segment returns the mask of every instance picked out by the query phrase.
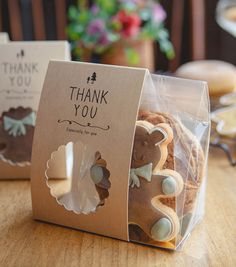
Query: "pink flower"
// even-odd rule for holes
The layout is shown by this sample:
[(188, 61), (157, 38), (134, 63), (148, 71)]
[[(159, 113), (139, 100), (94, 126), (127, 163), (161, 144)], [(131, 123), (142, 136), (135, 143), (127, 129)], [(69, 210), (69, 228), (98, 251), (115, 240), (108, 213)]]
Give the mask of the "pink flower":
[(166, 18), (166, 13), (162, 6), (159, 4), (154, 4), (153, 7), (153, 21), (157, 23), (159, 23), (163, 22)]
[(89, 35), (93, 35), (97, 36), (97, 44), (104, 46), (107, 46), (110, 42), (108, 38), (106, 30), (105, 23), (102, 19), (93, 19), (89, 24), (87, 28), (87, 32)]
[(116, 15), (115, 19), (117, 19), (121, 24), (121, 32), (124, 37), (132, 37), (136, 36), (139, 32), (141, 23), (141, 21), (140, 17), (136, 14), (128, 14), (123, 10), (122, 10)]
[(98, 44), (103, 46), (107, 46), (110, 42), (108, 38), (106, 33), (104, 32), (101, 36), (98, 41)]
[(96, 19), (92, 20), (89, 24), (87, 28), (87, 33), (90, 35), (98, 34), (102, 34), (105, 30), (105, 25), (103, 20), (101, 19)]
[(93, 6), (92, 4), (91, 11), (94, 16), (95, 15), (99, 12), (99, 7), (98, 6), (94, 4)]

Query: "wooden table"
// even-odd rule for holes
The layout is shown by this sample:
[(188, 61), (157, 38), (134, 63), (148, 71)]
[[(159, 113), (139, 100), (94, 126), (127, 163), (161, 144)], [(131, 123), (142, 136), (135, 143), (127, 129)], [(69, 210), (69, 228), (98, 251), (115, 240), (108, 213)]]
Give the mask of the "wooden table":
[(31, 210), (30, 187), (30, 181), (0, 181), (0, 267), (17, 266), (27, 267), (42, 266), (83, 266), (87, 267), (102, 266), (108, 267), (119, 266), (143, 266), (147, 267), (156, 266), (222, 266), (226, 267), (231, 266), (236, 266), (236, 167), (231, 167), (222, 152), (215, 149), (211, 151), (209, 161), (209, 173), (207, 193), (206, 214), (205, 218), (194, 230), (182, 251), (178, 252), (173, 252), (125, 242), (103, 237), (32, 220)]

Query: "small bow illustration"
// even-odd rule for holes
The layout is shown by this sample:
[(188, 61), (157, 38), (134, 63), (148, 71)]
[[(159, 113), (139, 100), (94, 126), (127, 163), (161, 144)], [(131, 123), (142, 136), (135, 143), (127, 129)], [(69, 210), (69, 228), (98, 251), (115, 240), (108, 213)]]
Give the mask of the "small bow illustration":
[(141, 179), (138, 177), (143, 177), (145, 179), (150, 182), (151, 181), (152, 173), (152, 163), (150, 163), (148, 164), (138, 168), (134, 168), (130, 169), (130, 173), (129, 186), (131, 186), (133, 188), (135, 186), (140, 187), (140, 183), (139, 179)]
[(31, 113), (22, 119), (21, 120), (17, 120), (6, 116), (3, 117), (4, 126), (4, 130), (7, 131), (8, 131), (9, 135), (11, 135), (15, 137), (17, 136), (24, 135), (26, 134), (26, 130), (25, 125), (28, 125), (35, 126), (35, 124), (36, 116), (34, 112), (31, 112)]

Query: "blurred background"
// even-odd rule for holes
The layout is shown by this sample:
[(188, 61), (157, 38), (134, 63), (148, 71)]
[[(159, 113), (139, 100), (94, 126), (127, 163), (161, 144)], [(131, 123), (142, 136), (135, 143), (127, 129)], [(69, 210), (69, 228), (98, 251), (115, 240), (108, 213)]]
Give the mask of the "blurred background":
[(152, 72), (168, 75), (175, 75), (180, 77), (207, 81), (210, 96), (212, 128), (211, 137), (211, 145), (220, 148), (224, 151), (232, 165), (236, 167), (236, 37), (236, 0), (102, 0), (78, 0), (0, 0), (0, 32), (8, 32), (11, 41), (46, 40), (69, 40), (73, 60), (119, 65), (146, 67)]
[(95, 1), (53, 0), (0, 0), (0, 32), (8, 32), (12, 41), (25, 40), (61, 40), (68, 39), (72, 46), (73, 59), (114, 64), (147, 66), (153, 71), (173, 72), (182, 64), (189, 61), (201, 59), (220, 59), (236, 65), (236, 41), (235, 36), (236, 10), (226, 15), (225, 11), (230, 6), (236, 6), (236, 0), (227, 1), (207, 0), (171, 0), (155, 1), (133, 0), (99, 0)]

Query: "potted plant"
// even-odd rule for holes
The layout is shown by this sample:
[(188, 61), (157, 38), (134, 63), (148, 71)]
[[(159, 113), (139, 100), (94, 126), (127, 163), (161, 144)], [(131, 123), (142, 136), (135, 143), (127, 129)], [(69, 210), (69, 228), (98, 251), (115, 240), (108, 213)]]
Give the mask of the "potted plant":
[(91, 61), (95, 54), (100, 56), (100, 62), (109, 64), (124, 65), (147, 67), (153, 71), (154, 65), (154, 48), (153, 44), (155, 40), (160, 46), (160, 50), (171, 60), (174, 56), (173, 46), (169, 40), (169, 35), (164, 25), (166, 14), (162, 6), (158, 1), (150, 0), (95, 0), (91, 6), (87, 6), (86, 1), (79, 1), (77, 6), (70, 6), (68, 13), (69, 23), (67, 29), (68, 38), (71, 42), (73, 56), (76, 60)]

